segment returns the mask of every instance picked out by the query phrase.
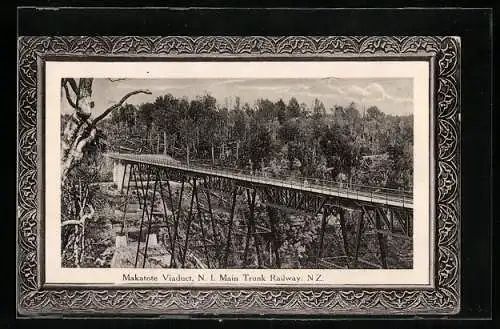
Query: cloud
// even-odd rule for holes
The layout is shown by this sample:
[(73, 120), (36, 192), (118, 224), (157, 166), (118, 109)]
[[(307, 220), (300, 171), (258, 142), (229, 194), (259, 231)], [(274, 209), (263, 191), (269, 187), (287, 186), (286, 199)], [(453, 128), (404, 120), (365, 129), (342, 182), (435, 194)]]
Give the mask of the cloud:
[(261, 91), (282, 92), (289, 92), (292, 88), (292, 87), (285, 85), (264, 86), (264, 85), (259, 86), (255, 85), (241, 85), (237, 86), (238, 89), (249, 90)]
[(225, 85), (236, 84), (241, 82), (245, 82), (247, 80), (241, 79), (230, 79), (232, 80), (227, 80), (219, 81), (215, 82), (210, 85), (212, 87)]
[(411, 103), (414, 101), (410, 98), (400, 97), (394, 96), (390, 94), (385, 90), (383, 86), (377, 83), (372, 83), (364, 88), (357, 85), (352, 85), (348, 87), (348, 91), (351, 93), (361, 97), (369, 101), (387, 101), (399, 103)]
[(367, 91), (371, 94), (379, 94), (384, 95), (386, 94), (385, 90), (380, 84), (376, 83), (371, 83), (364, 89)]
[(311, 86), (309, 85), (303, 84), (299, 84), (294, 87), (294, 88), (302, 90), (310, 90), (311, 88)]
[(373, 84), (368, 85), (366, 89), (370, 90), (374, 96), (377, 95), (379, 96), (374, 100), (381, 101), (390, 101), (398, 103), (410, 103), (414, 101), (410, 98), (399, 97), (391, 95), (388, 93), (386, 91), (380, 84), (376, 83), (371, 83)]
[(331, 90), (337, 93), (337, 94), (344, 95), (347, 93), (345, 89), (339, 86), (335, 86), (335, 85), (328, 84), (327, 87)]
[[(289, 94), (302, 93), (307, 92), (314, 89), (310, 84), (295, 81), (291, 80), (284, 83), (274, 84), (270, 85), (269, 82), (257, 81), (252, 81), (251, 83), (243, 84), (236, 83), (235, 87), (241, 90), (253, 91), (264, 91), (278, 93), (291, 93)], [(247, 81), (241, 80), (242, 83)]]
[[(204, 91), (210, 93), (222, 101), (225, 97), (239, 95), (243, 101), (250, 104), (260, 97), (272, 99), (295, 97), (301, 102), (309, 103), (315, 98), (324, 101), (326, 107), (336, 104), (348, 104), (352, 102), (359, 104), (376, 105), (389, 111), (399, 111), (403, 108), (411, 108), (413, 102), (411, 94), (402, 94), (395, 89), (399, 88), (403, 92), (410, 92), (411, 88), (407, 86), (407, 81), (402, 84), (397, 80), (357, 79), (339, 79), (335, 78), (313, 79), (265, 79), (241, 78), (225, 79), (212, 78), (208, 79), (190, 79), (140, 80), (129, 79), (112, 83), (106, 82), (101, 99), (101, 107), (113, 103), (112, 98), (119, 99), (122, 93), (140, 88), (149, 88), (156, 95), (171, 92), (174, 96), (191, 98)], [(154, 96), (145, 97), (139, 95), (130, 101), (136, 103), (154, 98)]]
[(367, 88), (363, 88), (359, 86), (355, 85), (350, 85), (347, 89), (347, 90), (349, 93), (364, 97), (367, 97), (371, 95), (370, 89), (369, 91), (367, 86)]
[(112, 88), (132, 90), (141, 89), (148, 89), (152, 91), (166, 91), (170, 89), (185, 89), (193, 86), (191, 84), (181, 83), (181, 81), (177, 82), (172, 80), (167, 82), (155, 80), (143, 80), (135, 81), (133, 79), (129, 80), (121, 80), (116, 82), (112, 82)]
[[(170, 84), (167, 84), (163, 85), (156, 85), (146, 86), (146, 88), (152, 91), (167, 91), (173, 89), (185, 89), (191, 87), (190, 85), (184, 85)], [(133, 88), (127, 87), (127, 89), (131, 89)]]
[(336, 96), (334, 95), (329, 95), (324, 93), (312, 92), (301, 92), (300, 94), (305, 96), (319, 98), (325, 98), (323, 97), (331, 98)]

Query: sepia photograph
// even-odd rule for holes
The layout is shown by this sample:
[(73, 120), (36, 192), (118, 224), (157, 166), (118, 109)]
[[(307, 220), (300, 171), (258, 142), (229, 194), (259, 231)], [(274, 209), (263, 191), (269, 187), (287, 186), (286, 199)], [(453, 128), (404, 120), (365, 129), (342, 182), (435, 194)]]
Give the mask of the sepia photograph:
[(432, 270), (430, 206), (424, 201), (429, 197), (430, 157), (414, 159), (429, 152), (429, 136), (423, 128), (414, 139), (414, 128), (429, 126), (429, 64), (422, 61), (343, 61), (140, 62), (117, 63), (47, 61), (47, 108), (60, 110), (46, 113), (46, 157), (52, 161), (47, 179), (47, 236), (45, 254), (47, 283), (83, 283), (91, 277), (98, 283), (143, 284), (260, 286), (299, 285), (323, 286), (359, 285), (431, 285)]
[(215, 313), (220, 314), (400, 314), (453, 313), (459, 309), (458, 146), (459, 40), (453, 37), (25, 37), (20, 39), (19, 148), (18, 307), (28, 314), (64, 311), (68, 313), (185, 314)]
[(61, 259), (63, 267), (176, 268), (389, 269), (413, 268), (413, 78), (338, 78), (331, 76), (322, 78), (184, 79), (61, 78)]

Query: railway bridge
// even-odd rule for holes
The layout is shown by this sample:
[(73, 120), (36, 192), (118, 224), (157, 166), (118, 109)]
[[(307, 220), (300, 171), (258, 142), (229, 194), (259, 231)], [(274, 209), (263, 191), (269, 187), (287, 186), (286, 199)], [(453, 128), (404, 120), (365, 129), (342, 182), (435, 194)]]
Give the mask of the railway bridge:
[[(413, 197), (410, 192), (358, 185), (345, 186), (337, 182), (316, 179), (280, 177), (252, 173), (248, 171), (197, 164), (186, 164), (160, 154), (137, 154), (107, 153), (108, 158), (113, 162), (113, 180), (124, 196), (122, 234), (127, 234), (126, 208), (135, 199), (142, 211), (138, 234), (135, 267), (145, 267), (151, 232), (162, 232), (158, 238), (165, 246), (170, 256), (170, 267), (187, 267), (189, 258), (194, 256), (199, 266), (213, 268), (282, 268), (285, 262), (279, 249), (289, 241), (282, 234), (284, 225), (288, 228), (294, 225), (292, 218), (300, 220), (294, 224), (313, 235), (307, 254), (309, 262), (304, 266), (319, 268), (397, 268), (398, 249), (398, 243), (412, 246), (413, 226)], [(325, 251), (328, 237), (335, 233), (341, 243), (337, 247), (341, 252), (334, 255)], [(376, 261), (364, 259), (360, 256), (370, 241)], [(309, 225), (299, 218), (310, 218)], [(220, 213), (220, 207), (228, 209), (224, 214)]]

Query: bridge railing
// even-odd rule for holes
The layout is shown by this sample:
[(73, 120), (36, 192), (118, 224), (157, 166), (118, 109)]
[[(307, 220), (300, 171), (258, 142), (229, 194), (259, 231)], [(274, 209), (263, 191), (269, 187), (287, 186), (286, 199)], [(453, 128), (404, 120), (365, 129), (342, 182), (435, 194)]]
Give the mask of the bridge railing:
[(118, 154), (108, 154), (112, 157), (132, 161), (136, 161), (190, 170), (203, 170), (209, 173), (219, 175), (228, 175), (243, 176), (247, 180), (259, 183), (267, 183), (272, 182), (277, 185), (285, 187), (295, 188), (299, 187), (304, 190), (312, 191), (316, 189), (326, 190), (339, 196), (370, 200), (398, 202), (409, 205), (413, 204), (413, 194), (407, 191), (382, 187), (376, 187), (359, 184), (347, 184), (329, 180), (306, 177), (289, 176), (249, 171), (244, 169), (230, 168), (215, 165), (198, 163), (194, 164), (190, 164), (173, 160), (165, 156), (153, 154)]

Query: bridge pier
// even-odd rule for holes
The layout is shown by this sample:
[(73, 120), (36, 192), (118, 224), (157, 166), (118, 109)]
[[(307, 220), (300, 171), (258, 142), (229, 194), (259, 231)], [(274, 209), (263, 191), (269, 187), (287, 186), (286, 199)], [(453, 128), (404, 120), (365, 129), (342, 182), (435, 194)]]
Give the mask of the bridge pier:
[(118, 248), (127, 247), (128, 242), (127, 239), (127, 235), (124, 234), (124, 235), (117, 234), (115, 237), (115, 248)]
[(128, 165), (123, 161), (115, 159), (113, 159), (113, 183), (117, 186), (118, 190), (122, 191), (124, 186), (127, 186), (129, 178), (130, 166)]

